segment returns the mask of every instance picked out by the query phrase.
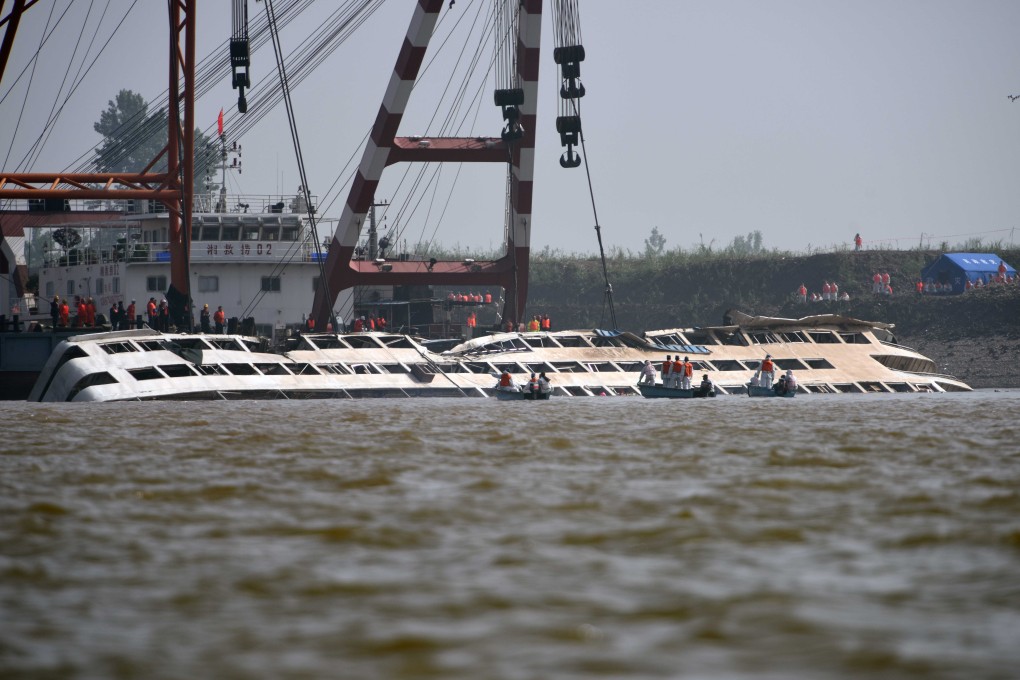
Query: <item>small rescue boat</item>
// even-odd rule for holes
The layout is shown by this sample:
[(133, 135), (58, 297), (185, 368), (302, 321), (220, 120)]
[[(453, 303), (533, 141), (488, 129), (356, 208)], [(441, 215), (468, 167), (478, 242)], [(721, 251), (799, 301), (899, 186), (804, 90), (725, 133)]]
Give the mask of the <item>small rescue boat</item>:
[(773, 388), (747, 384), (747, 393), (749, 397), (775, 397), (792, 398), (796, 395), (796, 390), (789, 390), (781, 394), (776, 392)]
[(678, 399), (697, 398), (716, 397), (715, 389), (704, 392), (701, 388), (685, 389), (666, 387), (660, 384), (655, 385), (643, 384), (639, 384), (638, 388), (643, 397), (648, 398), (659, 398)]

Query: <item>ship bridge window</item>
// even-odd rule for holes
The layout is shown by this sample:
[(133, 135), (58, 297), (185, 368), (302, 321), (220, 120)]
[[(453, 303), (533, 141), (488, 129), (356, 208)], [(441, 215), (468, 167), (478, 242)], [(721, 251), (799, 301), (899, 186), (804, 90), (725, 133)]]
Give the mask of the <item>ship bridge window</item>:
[(734, 346), (750, 346), (748, 340), (738, 331), (716, 331), (718, 332), (723, 345)]
[(927, 358), (898, 355), (871, 355), (874, 360), (891, 369), (916, 373), (935, 373), (937, 369), (936, 363)]
[(280, 240), (285, 241), (298, 241), (298, 227), (286, 227), (282, 227)]
[(248, 241), (255, 241), (259, 240), (260, 228), (256, 225), (252, 226), (246, 225), (241, 228), (241, 240)]
[(256, 364), (256, 368), (265, 375), (290, 375), (290, 373), (283, 364), (275, 363), (266, 363), (262, 364)]
[(869, 339), (862, 332), (848, 332), (839, 334), (845, 344), (871, 344)]
[(231, 374), (240, 376), (247, 375), (257, 375), (257, 372), (255, 368), (252, 364), (244, 363), (228, 363), (223, 365)]
[(101, 345), (104, 350), (109, 354), (113, 354), (131, 352), (137, 352), (139, 351), (135, 346), (128, 342), (118, 342), (116, 343), (109, 343)]
[(100, 372), (87, 375), (79, 380), (68, 393), (65, 401), (71, 401), (83, 390), (89, 387), (98, 385), (113, 384), (117, 383), (117, 380), (107, 372)]
[(220, 224), (203, 224), (201, 228), (199, 240), (204, 241), (216, 241), (220, 240)]
[(332, 364), (319, 364), (318, 368), (325, 373), (330, 373), (340, 375), (349, 375), (353, 372), (344, 365), (339, 363)]
[(732, 371), (742, 371), (751, 370), (741, 362), (736, 360), (727, 360), (717, 359), (713, 361), (716, 370), (721, 372)]
[(783, 332), (778, 334), (782, 341), (789, 343), (804, 343), (808, 341), (804, 334), (798, 331), (792, 331), (790, 332)]
[(221, 237), (223, 241), (235, 241), (239, 240), (240, 232), (240, 226), (235, 224), (226, 224), (222, 226)]
[(833, 369), (834, 367), (829, 361), (823, 358), (819, 358), (817, 359), (804, 359), (803, 361), (807, 364), (810, 369)]
[(185, 377), (193, 377), (195, 374), (187, 364), (169, 364), (167, 365), (160, 365), (158, 368), (170, 378)]
[(830, 331), (807, 331), (808, 336), (816, 343), (823, 344), (828, 344), (839, 343), (838, 337)]
[(382, 346), (378, 340), (372, 336), (358, 335), (350, 335), (345, 338), (352, 348), (378, 348)]
[(569, 348), (586, 347), (591, 347), (591, 343), (584, 337), (579, 335), (568, 335), (564, 336), (557, 336), (557, 340), (561, 346)]
[(278, 224), (276, 225), (267, 225), (262, 227), (262, 240), (267, 241), (278, 241), (280, 236), (280, 228)]
[(410, 369), (399, 363), (387, 363), (378, 365), (382, 372), (396, 374), (408, 373)]
[(526, 365), (528, 370), (535, 373), (550, 372), (554, 370), (553, 366), (546, 362), (537, 362), (535, 363), (530, 363)]
[(143, 368), (129, 369), (128, 372), (135, 380), (143, 381), (144, 380), (163, 379), (165, 376), (154, 367), (141, 367)]

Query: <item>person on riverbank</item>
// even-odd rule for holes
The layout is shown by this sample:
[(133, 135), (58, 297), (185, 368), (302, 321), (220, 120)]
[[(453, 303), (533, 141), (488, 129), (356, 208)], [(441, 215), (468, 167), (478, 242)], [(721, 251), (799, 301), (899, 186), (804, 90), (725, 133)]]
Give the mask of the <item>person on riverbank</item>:
[(807, 289), (803, 282), (798, 289), (797, 294), (799, 297), (801, 303), (807, 303)]

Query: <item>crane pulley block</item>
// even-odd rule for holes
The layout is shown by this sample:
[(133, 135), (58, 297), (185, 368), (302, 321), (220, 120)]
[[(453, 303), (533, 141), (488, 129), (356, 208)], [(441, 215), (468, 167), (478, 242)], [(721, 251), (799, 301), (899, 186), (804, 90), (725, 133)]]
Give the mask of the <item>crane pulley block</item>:
[(568, 63), (578, 63), (585, 60), (585, 51), (583, 45), (576, 45), (557, 47), (553, 50), (554, 59), (555, 63), (562, 65)]
[(523, 88), (511, 88), (509, 89), (495, 89), (494, 96), (495, 105), (500, 107), (519, 106), (523, 104), (525, 99)]

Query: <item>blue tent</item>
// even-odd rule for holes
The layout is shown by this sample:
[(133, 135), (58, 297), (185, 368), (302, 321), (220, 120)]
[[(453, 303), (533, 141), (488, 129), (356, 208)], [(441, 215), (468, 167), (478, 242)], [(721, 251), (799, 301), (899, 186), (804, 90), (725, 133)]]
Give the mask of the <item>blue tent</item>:
[[(952, 287), (952, 293), (959, 294), (964, 292), (966, 281), (969, 280), (973, 283), (981, 278), (985, 284), (998, 275), (998, 268), (1002, 260), (998, 255), (987, 253), (945, 253), (921, 271), (921, 278), (924, 283), (933, 282), (943, 284), (949, 283)], [(1007, 275), (1017, 277), (1017, 270), (1008, 264), (1006, 266)]]

